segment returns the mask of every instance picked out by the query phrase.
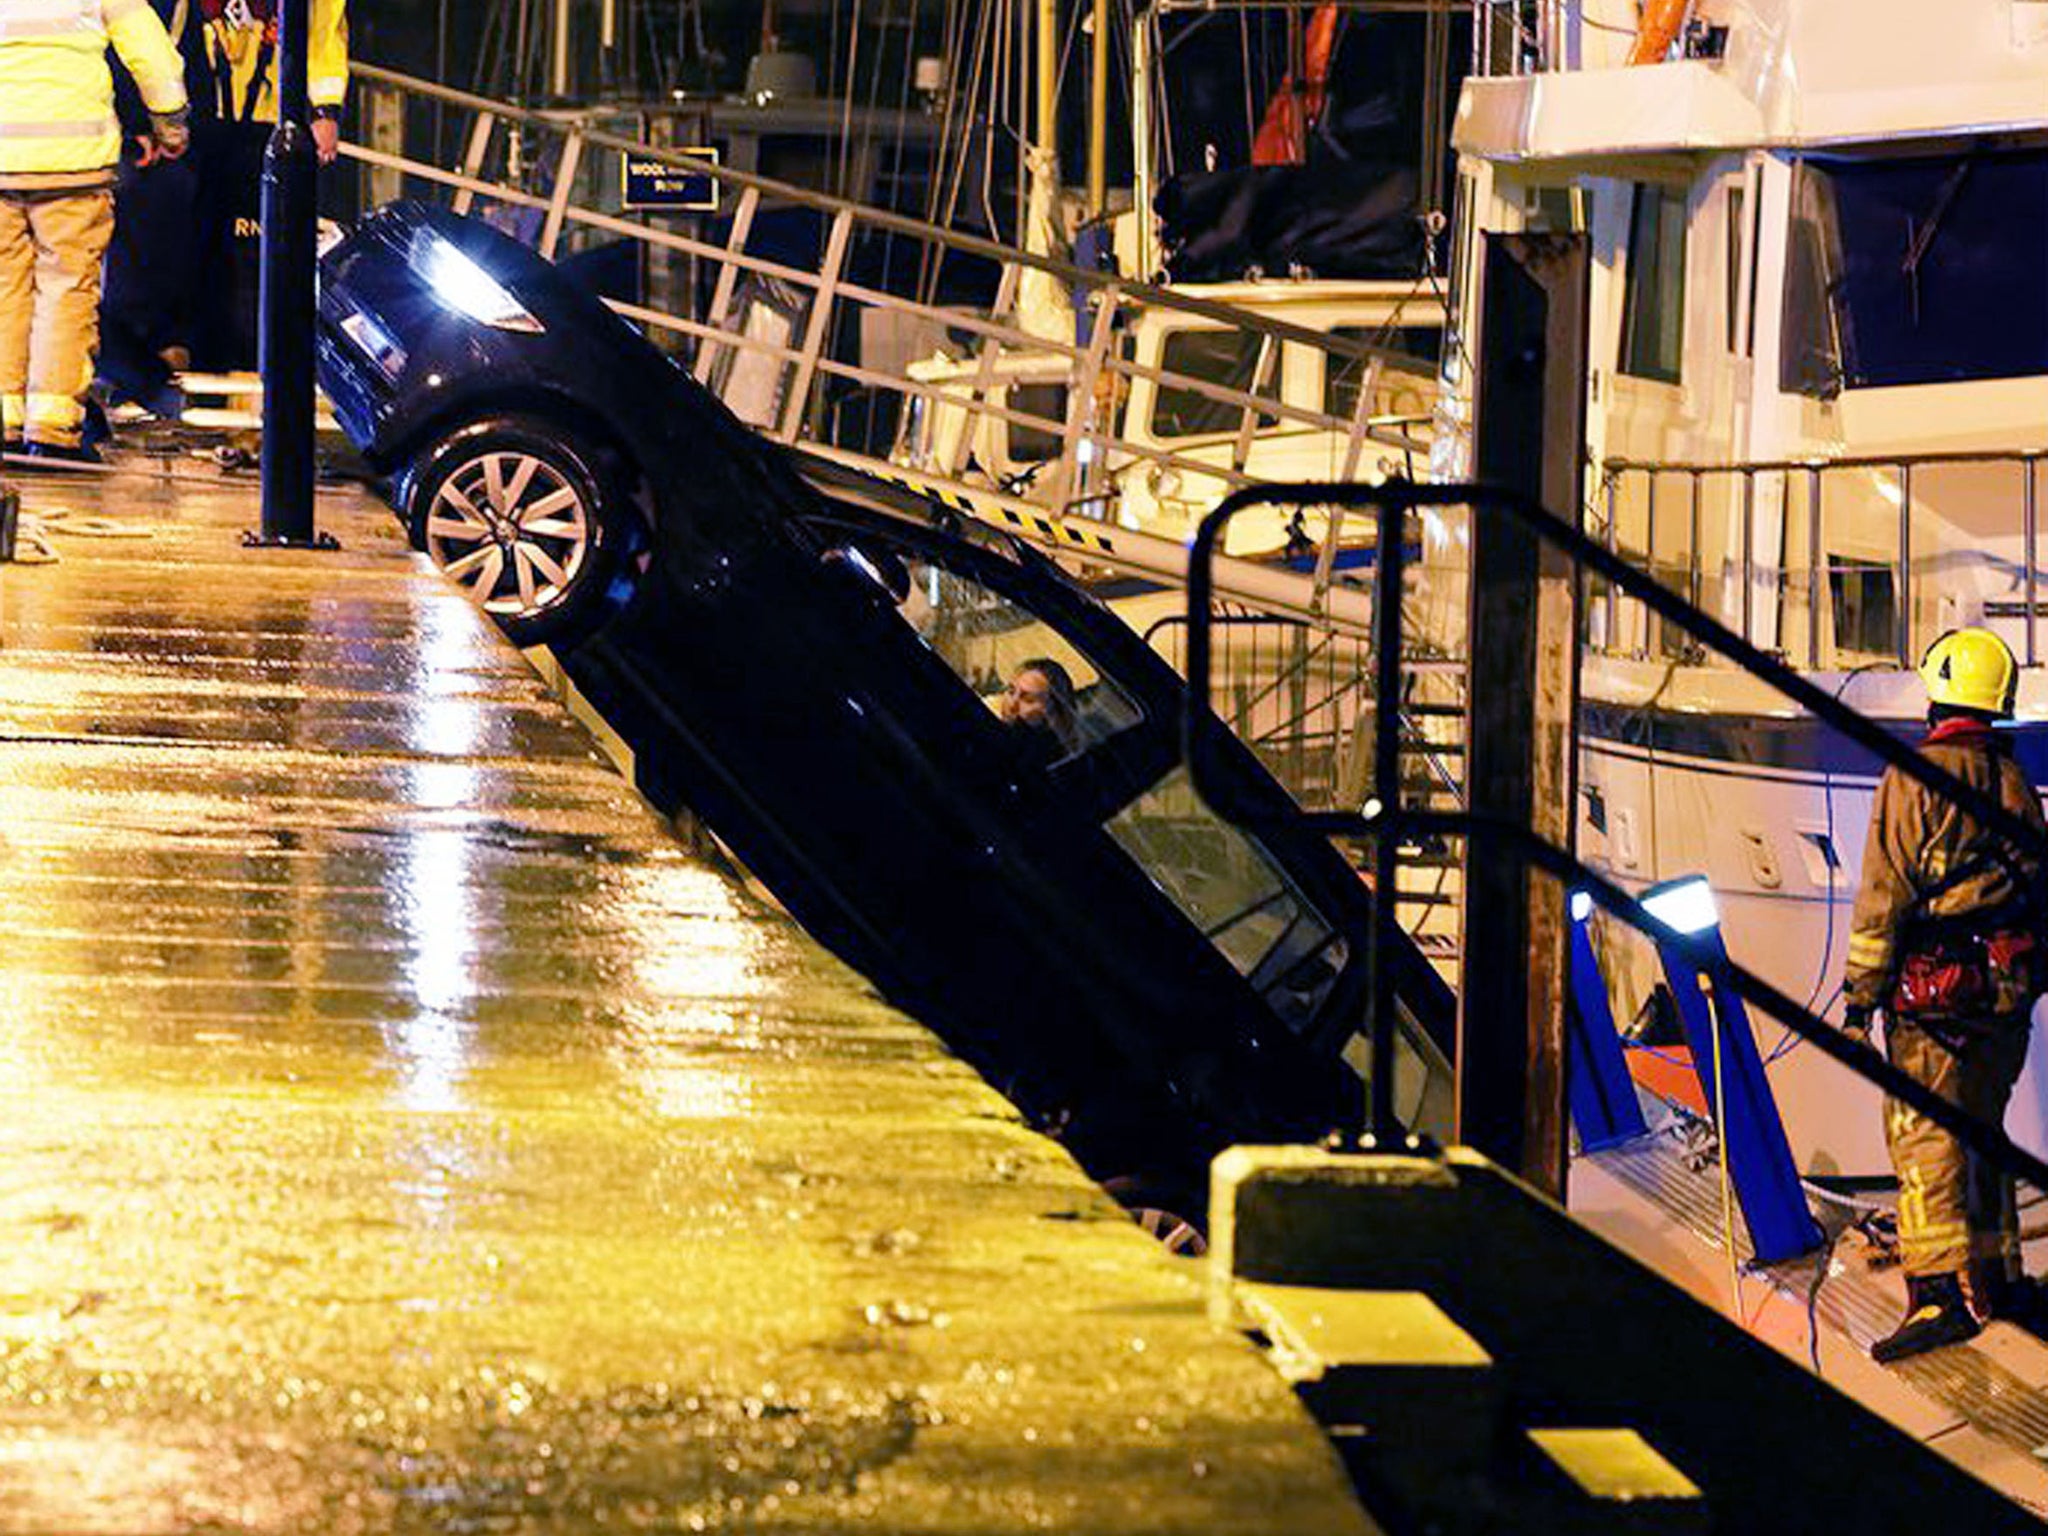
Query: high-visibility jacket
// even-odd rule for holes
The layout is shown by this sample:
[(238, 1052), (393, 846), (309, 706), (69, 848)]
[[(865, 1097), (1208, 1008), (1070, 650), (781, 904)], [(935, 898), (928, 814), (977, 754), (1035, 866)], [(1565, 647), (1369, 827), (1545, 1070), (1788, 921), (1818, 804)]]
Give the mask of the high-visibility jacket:
[[(2013, 849), (1950, 801), (1894, 769), (1887, 769), (1877, 787), (1850, 932), (1844, 991), (1849, 1004), (1866, 1007), (1883, 1006), (1897, 972), (1901, 941), (1914, 921), (1964, 923), (1981, 916), (1987, 924), (2007, 925), (2030, 912), (2039, 873), (2032, 858)], [(1922, 745), (1922, 755), (2031, 826), (2044, 826), (2039, 796), (2023, 770), (1988, 726), (1959, 717), (1937, 725)]]
[(173, 117), (187, 107), (182, 65), (166, 31), (147, 0), (0, 0), (0, 189), (20, 191), (85, 187), (107, 183), (120, 155), (122, 136), (114, 109), (112, 75), (105, 55), (110, 42), (139, 86), (145, 104), (156, 116)]
[[(205, 53), (215, 92), (214, 107), (223, 119), (235, 121), (274, 121), (277, 114), (276, 81), (277, 24), (275, 0), (202, 0)], [(309, 94), (312, 107), (339, 110), (346, 97), (349, 69), (345, 0), (310, 0), (308, 48)]]

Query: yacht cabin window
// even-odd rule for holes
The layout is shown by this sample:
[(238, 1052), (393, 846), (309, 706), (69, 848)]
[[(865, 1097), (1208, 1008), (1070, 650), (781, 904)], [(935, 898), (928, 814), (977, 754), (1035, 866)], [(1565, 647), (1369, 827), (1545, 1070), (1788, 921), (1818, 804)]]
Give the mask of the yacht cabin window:
[[(1277, 343), (1262, 388), (1258, 383), (1262, 351), (1269, 339), (1258, 332), (1233, 329), (1182, 328), (1165, 335), (1159, 367), (1168, 372), (1246, 394), (1256, 394), (1269, 398), (1277, 394), (1279, 371)], [(1239, 404), (1214, 397), (1190, 386), (1160, 383), (1151, 415), (1151, 432), (1161, 440), (1237, 432), (1244, 412)], [(1260, 426), (1272, 426), (1279, 418), (1262, 412), (1256, 419)]]
[(2048, 149), (2001, 152), (1980, 151), (1886, 159), (1809, 157), (1796, 166), (1783, 316), (1782, 389), (1828, 399), (1842, 390), (2027, 377), (2048, 374), (2048, 282), (2043, 281), (2042, 252), (2048, 248)]
[(1686, 196), (1683, 190), (1639, 183), (1634, 189), (1630, 221), (1619, 372), (1635, 377), (1673, 384), (1679, 383), (1683, 336)]
[(1890, 563), (1831, 552), (1828, 557), (1830, 602), (1835, 651), (1839, 662), (1848, 656), (1883, 657), (1894, 655), (1897, 649), (1897, 600), (1894, 571)]
[(1066, 383), (1020, 382), (1007, 386), (1004, 403), (1011, 411), (1038, 419), (1030, 422), (1015, 420), (1007, 421), (1009, 458), (1019, 464), (1038, 464), (1058, 459), (1064, 451), (1063, 425), (1068, 411), (1068, 392)]

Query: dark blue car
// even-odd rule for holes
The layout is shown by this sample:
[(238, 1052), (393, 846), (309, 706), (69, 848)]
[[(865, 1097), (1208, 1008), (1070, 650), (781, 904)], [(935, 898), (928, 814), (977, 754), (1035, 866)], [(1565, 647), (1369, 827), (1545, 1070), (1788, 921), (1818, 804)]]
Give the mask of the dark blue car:
[[(1254, 836), (1218, 820), (1192, 791), (1179, 756), (1182, 680), (1127, 627), (1027, 545), (855, 473), (810, 479), (610, 311), (531, 252), (484, 225), (412, 204), (378, 213), (323, 262), (321, 378), (352, 441), (393, 480), (395, 502), (422, 546), (521, 642), (547, 639), (585, 695), (634, 749), (642, 788), (662, 809), (692, 808), (810, 931), (927, 1023), (1137, 1208), (1199, 1211), (1210, 1156), (1233, 1142), (1313, 1139), (1360, 1128), (1366, 886), (1319, 833), (1285, 825)], [(1401, 952), (1401, 1104), (1411, 1123), (1441, 1132), (1447, 1116), (1451, 995), (1419, 953)], [(999, 695), (1029, 662), (1063, 674), (1060, 730), (1050, 734), (1004, 718)], [(1290, 804), (1249, 751), (1236, 748), (1232, 763), (1248, 797)]]

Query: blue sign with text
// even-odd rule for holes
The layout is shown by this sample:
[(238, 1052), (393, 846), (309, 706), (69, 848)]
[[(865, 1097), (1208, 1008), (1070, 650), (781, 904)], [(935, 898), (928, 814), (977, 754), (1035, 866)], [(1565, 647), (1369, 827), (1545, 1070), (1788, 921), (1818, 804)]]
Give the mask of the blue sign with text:
[(680, 212), (715, 212), (720, 204), (715, 170), (720, 156), (714, 147), (690, 148), (676, 152), (705, 163), (702, 169), (648, 156), (628, 153), (624, 157), (624, 208), (629, 211)]

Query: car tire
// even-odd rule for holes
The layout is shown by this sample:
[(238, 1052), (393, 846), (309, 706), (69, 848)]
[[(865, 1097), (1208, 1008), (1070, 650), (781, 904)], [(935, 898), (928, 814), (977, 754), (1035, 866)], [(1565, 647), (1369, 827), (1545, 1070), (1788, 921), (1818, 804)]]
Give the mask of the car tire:
[(444, 435), (414, 461), (408, 516), (412, 539), (520, 647), (576, 640), (589, 627), (635, 531), (628, 499), (614, 491), (599, 454), (573, 434), (541, 420), (507, 417), (481, 420)]
[(1207, 1254), (1208, 1238), (1200, 1200), (1164, 1181), (1138, 1176), (1121, 1176), (1106, 1180), (1103, 1186), (1142, 1230), (1162, 1245), (1171, 1256), (1195, 1259)]

